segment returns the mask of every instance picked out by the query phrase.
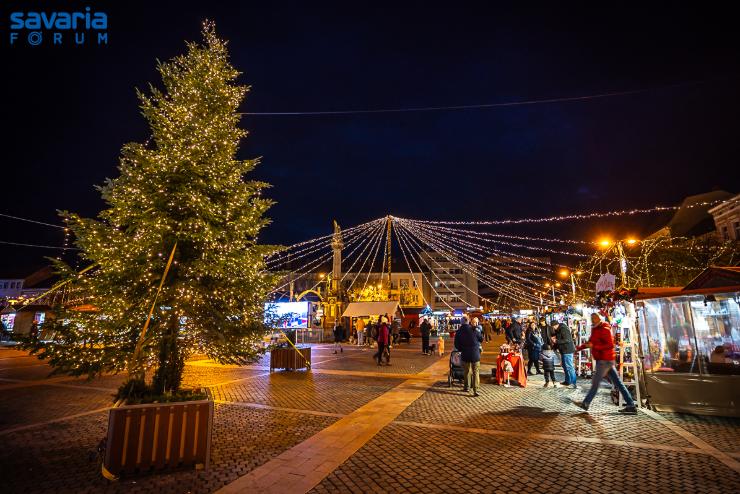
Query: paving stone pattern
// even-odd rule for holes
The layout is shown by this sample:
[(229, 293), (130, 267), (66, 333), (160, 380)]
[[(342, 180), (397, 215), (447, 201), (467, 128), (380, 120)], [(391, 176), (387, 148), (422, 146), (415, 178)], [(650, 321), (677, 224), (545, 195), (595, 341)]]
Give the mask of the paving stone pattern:
[(112, 396), (108, 393), (96, 390), (76, 389), (69, 387), (60, 387), (44, 385), (39, 385), (0, 391), (0, 431), (13, 427), (42, 422), (110, 406), (112, 402)]
[(482, 384), (479, 398), (474, 398), (463, 393), (459, 385), (448, 388), (446, 381), (438, 383), (403, 412), (396, 420), (413, 422), (449, 424), (465, 427), (527, 433), (596, 437), (603, 439), (651, 443), (674, 446), (692, 447), (691, 443), (677, 435), (669, 432), (665, 426), (642, 413), (635, 416), (622, 416), (610, 401), (608, 390), (602, 388), (587, 414), (573, 404), (573, 400), (582, 400), (588, 389), (572, 390), (564, 388), (544, 389), (541, 376), (530, 376), (527, 388), (505, 387), (486, 383)]
[(278, 407), (337, 413), (349, 413), (401, 383), (402, 379), (380, 378), (371, 378), (352, 376), (337, 376), (299, 371), (274, 373), (244, 382), (214, 387), (211, 391), (213, 399), (222, 401), (256, 403)]
[(265, 372), (264, 370), (249, 368), (220, 367), (215, 364), (209, 365), (186, 365), (183, 377), (183, 386), (190, 387), (205, 387), (236, 380), (254, 377)]
[(327, 369), (337, 369), (355, 371), (412, 375), (422, 371), (437, 361), (438, 358), (433, 356), (423, 356), (421, 352), (399, 351), (391, 350), (391, 366), (384, 365), (378, 366), (376, 361), (372, 358), (377, 349), (354, 349), (344, 351), (345, 357), (343, 358), (323, 362), (316, 368)]
[(123, 493), (210, 493), (241, 476), (331, 424), (335, 418), (309, 416), (270, 410), (259, 410), (231, 405), (216, 405), (211, 468), (207, 471), (184, 470), (164, 475), (140, 475), (111, 483), (102, 478), (95, 450), (99, 441), (105, 434), (108, 414), (100, 413), (15, 433), (3, 438), (3, 446), (0, 450), (0, 463), (4, 472), (14, 472), (3, 476), (3, 492), (32, 493), (60, 492), (71, 493), (100, 492)]
[(485, 435), (466, 432), (431, 430), (424, 428), (391, 424), (378, 434), (353, 456), (311, 491), (316, 494), (335, 493), (526, 493), (558, 494), (585, 492), (604, 494), (616, 493), (675, 494), (680, 492), (725, 494), (738, 491), (740, 475), (708, 455), (649, 450), (611, 445), (529, 440)]
[(721, 451), (733, 453), (740, 453), (740, 418), (701, 416), (687, 414), (669, 413), (662, 413), (662, 415), (683, 428)]

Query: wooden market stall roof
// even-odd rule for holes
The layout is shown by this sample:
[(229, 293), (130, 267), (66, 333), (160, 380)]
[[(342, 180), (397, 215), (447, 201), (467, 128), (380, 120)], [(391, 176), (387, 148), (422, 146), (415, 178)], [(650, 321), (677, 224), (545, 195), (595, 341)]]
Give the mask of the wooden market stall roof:
[(389, 314), (390, 316), (394, 315), (398, 307), (399, 303), (398, 301), (383, 301), (379, 302), (353, 302), (349, 304), (342, 315), (342, 317), (357, 317)]

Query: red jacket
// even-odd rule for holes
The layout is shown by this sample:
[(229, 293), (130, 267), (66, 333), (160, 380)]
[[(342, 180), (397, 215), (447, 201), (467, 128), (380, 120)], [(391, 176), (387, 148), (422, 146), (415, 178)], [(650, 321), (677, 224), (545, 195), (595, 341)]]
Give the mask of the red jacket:
[(389, 331), (388, 326), (386, 323), (382, 323), (378, 329), (378, 335), (377, 340), (378, 344), (389, 344)]
[[(591, 346), (592, 357), (596, 360), (615, 361), (614, 342), (611, 327), (607, 322), (602, 322), (598, 325), (591, 328), (591, 335), (588, 342)], [(582, 350), (588, 346), (584, 344), (578, 346), (577, 349)]]

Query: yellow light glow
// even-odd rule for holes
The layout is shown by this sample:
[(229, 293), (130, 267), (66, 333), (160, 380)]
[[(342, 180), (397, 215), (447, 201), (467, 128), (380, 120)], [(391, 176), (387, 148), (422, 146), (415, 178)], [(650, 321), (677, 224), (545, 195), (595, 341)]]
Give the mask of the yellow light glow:
[(631, 239), (627, 239), (626, 242), (629, 245), (634, 245), (639, 242), (638, 241), (638, 240), (633, 238), (629, 238)]
[(322, 280), (325, 276), (325, 275), (324, 273), (320, 273), (319, 276)]
[(605, 248), (611, 246), (612, 242), (612, 241), (607, 239), (603, 239), (598, 242), (598, 243), (600, 247)]
[(560, 275), (564, 277), (568, 276), (571, 273), (567, 270), (564, 269), (560, 271)]
[(574, 273), (577, 275), (582, 275), (583, 273), (583, 271), (579, 271), (581, 270), (577, 271)]
[(545, 287), (550, 287), (550, 283), (545, 283)]

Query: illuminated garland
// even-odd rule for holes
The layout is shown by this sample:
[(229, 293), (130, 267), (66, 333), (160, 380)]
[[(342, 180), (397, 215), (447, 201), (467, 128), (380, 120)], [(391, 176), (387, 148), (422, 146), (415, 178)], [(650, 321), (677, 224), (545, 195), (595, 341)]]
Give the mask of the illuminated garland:
[[(445, 305), (452, 311), (455, 309), (449, 304), (448, 304), (444, 298), (442, 298), (433, 285), (426, 276), (424, 272), (418, 262), (414, 256), (411, 257), (418, 269), (421, 274), (423, 279), (427, 281), (431, 289), (434, 293), (442, 302)], [(399, 230), (398, 240), (403, 252), (404, 247), (410, 251), (412, 250), (407, 246), (405, 246), (405, 235)]]
[(655, 206), (650, 208), (579, 214), (573, 214), (540, 218), (507, 219), (501, 220), (465, 221), (447, 221), (413, 220), (421, 223), (432, 224), (463, 225), (498, 225), (515, 224), (536, 223), (553, 222), (573, 220), (585, 220), (589, 219), (653, 213), (657, 212), (674, 211), (683, 208), (687, 209), (697, 207), (712, 206), (723, 203), (732, 203), (733, 199), (725, 200), (705, 201), (690, 205), (684, 206)]
[[(524, 256), (507, 251), (500, 250), (489, 247), (490, 252), (484, 250), (483, 247), (469, 241), (455, 237), (455, 241), (463, 245), (465, 245), (476, 251), (480, 252), (483, 256), (488, 257), (492, 254), (497, 254), (501, 257), (512, 257), (517, 258), (517, 262), (531, 267), (538, 268), (547, 267), (548, 263), (543, 263), (540, 259)], [(540, 276), (551, 281), (555, 281), (536, 272), (523, 270), (530, 274)], [(564, 268), (568, 268), (566, 266), (550, 262), (549, 264)], [(539, 264), (532, 264), (526, 261), (518, 259), (525, 259), (537, 262)], [(434, 229), (429, 229), (430, 233)], [(488, 265), (484, 260), (484, 265)]]
[[(347, 288), (347, 291), (351, 290), (358, 278), (365, 268), (365, 266), (371, 255), (375, 244), (380, 241), (380, 239), (383, 235), (383, 223), (379, 223), (378, 227), (373, 236), (373, 238), (367, 245), (366, 249), (368, 249), (367, 254), (362, 262), (362, 265), (355, 275), (352, 281)], [(355, 261), (344, 276), (342, 276), (342, 282), (352, 271), (357, 261)], [(357, 258), (358, 261), (362, 255), (365, 251), (364, 248), (361, 254)]]
[[(494, 279), (486, 276), (485, 274), (471, 271), (465, 264), (461, 263), (457, 260), (452, 258), (446, 254), (446, 250), (454, 250), (447, 247), (440, 247), (427, 238), (423, 241), (428, 244), (432, 249), (431, 250), (442, 255), (451, 263), (459, 267), (465, 272), (481, 279), (490, 287), (501, 292), (506, 292), (510, 297), (523, 303), (528, 303), (527, 298), (531, 296), (526, 292), (522, 291), (518, 291), (511, 287), (507, 287)], [(477, 292), (472, 291), (453, 274), (450, 273), (453, 279), (462, 285), (465, 289), (478, 296)], [(436, 263), (439, 268), (444, 269), (433, 257), (429, 257)], [(491, 302), (488, 298), (481, 297), (483, 300)], [(417, 247), (423, 250), (423, 247), (417, 243)], [(405, 227), (401, 221), (400, 223), (404, 229)], [(415, 235), (419, 238), (419, 231)], [(447, 285), (444, 287), (451, 291)], [(512, 283), (518, 284), (516, 281)], [(429, 267), (428, 263), (424, 262)]]
[[(483, 272), (472, 272), (464, 264), (449, 257), (445, 252), (448, 250), (455, 252), (459, 257), (463, 257), (469, 260), (474, 259), (462, 252), (448, 246), (439, 246), (421, 231), (417, 229), (414, 235), (418, 238), (422, 239), (431, 247), (433, 251), (438, 252), (446, 258), (450, 262), (456, 265), (469, 274), (488, 282), (488, 286), (499, 291), (506, 291), (511, 296), (521, 302), (530, 302), (535, 299), (525, 291), (517, 291), (513, 288), (507, 287), (498, 281), (486, 276)], [(450, 275), (463, 286), (467, 290), (473, 292), (468, 287), (453, 275)], [(521, 286), (526, 290), (531, 289), (515, 281), (511, 283)], [(477, 260), (469, 261), (477, 267), (481, 267)], [(398, 221), (402, 228), (407, 228), (403, 221)], [(532, 281), (515, 275), (514, 276), (527, 281)], [(508, 276), (512, 273), (506, 273)], [(513, 292), (518, 295), (512, 295)], [(488, 300), (484, 297), (481, 298)], [(437, 263), (440, 268), (441, 266)]]

